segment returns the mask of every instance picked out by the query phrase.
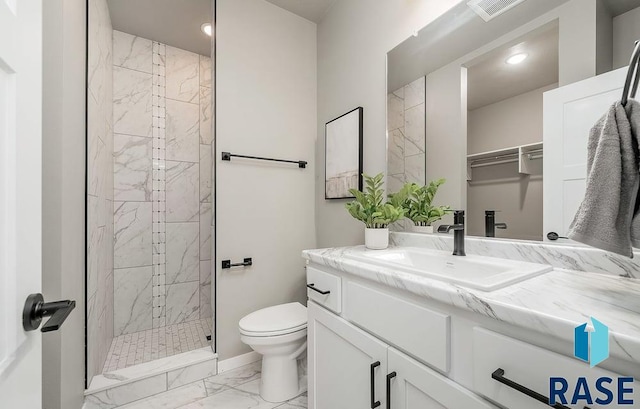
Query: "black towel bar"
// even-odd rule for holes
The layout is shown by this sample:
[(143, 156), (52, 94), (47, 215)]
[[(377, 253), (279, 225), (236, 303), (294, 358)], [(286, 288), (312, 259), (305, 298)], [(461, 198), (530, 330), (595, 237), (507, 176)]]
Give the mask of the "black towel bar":
[(235, 154), (228, 152), (222, 152), (222, 161), (231, 161), (232, 156), (233, 157), (258, 160), (277, 162), (297, 164), (301, 168), (306, 168), (308, 161), (301, 161), (289, 160), (270, 158), (261, 157), (245, 155)]

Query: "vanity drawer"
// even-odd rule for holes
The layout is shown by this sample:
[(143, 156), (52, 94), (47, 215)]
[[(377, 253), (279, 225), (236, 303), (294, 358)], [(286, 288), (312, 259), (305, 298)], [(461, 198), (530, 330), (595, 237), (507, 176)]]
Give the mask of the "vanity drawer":
[(347, 319), (389, 343), (427, 364), (443, 372), (449, 372), (450, 346), (450, 316), (420, 306), (399, 298), (353, 282), (348, 282), (346, 287), (345, 308), (345, 315)]
[[(605, 376), (614, 379), (611, 387), (616, 398), (616, 381), (620, 375), (596, 367), (591, 369), (589, 364), (560, 354), (480, 328), (473, 328), (473, 386), (475, 391), (508, 408), (527, 409), (542, 409), (548, 406), (516, 390), (493, 379), (491, 374), (499, 368), (504, 370), (504, 377), (543, 395), (548, 398), (551, 377), (561, 377), (567, 379), (569, 387), (567, 393), (568, 407), (583, 409), (585, 401), (580, 401), (578, 405), (571, 405), (570, 401), (574, 391), (578, 377), (586, 377), (593, 399), (605, 396), (596, 390), (596, 379)], [(633, 397), (635, 403), (640, 402), (640, 384), (636, 382), (632, 384), (635, 393), (625, 397)], [(616, 405), (617, 399), (606, 408), (617, 408), (630, 407)], [(600, 407), (595, 404), (586, 406), (593, 408)]]
[(341, 313), (342, 309), (342, 297), (341, 278), (337, 276), (320, 270), (311, 266), (307, 266), (307, 294), (308, 298), (336, 313)]

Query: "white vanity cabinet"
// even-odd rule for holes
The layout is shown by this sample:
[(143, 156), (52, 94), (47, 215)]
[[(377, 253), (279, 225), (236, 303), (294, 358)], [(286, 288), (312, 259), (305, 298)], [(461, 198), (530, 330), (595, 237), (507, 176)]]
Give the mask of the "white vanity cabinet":
[(375, 402), (384, 402), (384, 380), (387, 373), (387, 345), (329, 312), (312, 301), (308, 305), (308, 362), (309, 384), (309, 408), (330, 409), (370, 408), (376, 407)]
[[(580, 376), (593, 385), (602, 377), (618, 380), (622, 375), (599, 368), (589, 368), (589, 364), (536, 345), (549, 337), (529, 333), (524, 340), (512, 338), (495, 331), (504, 331), (512, 335), (522, 333), (518, 329), (483, 316), (476, 316), (450, 306), (428, 300), (320, 265), (314, 264), (307, 267), (308, 293), (308, 392), (310, 409), (467, 409), (541, 409), (550, 406), (537, 400), (548, 396), (551, 378), (563, 377), (573, 387)], [(636, 406), (640, 400), (640, 384), (635, 381), (631, 395)], [(586, 405), (593, 409), (600, 407), (623, 408), (614, 402), (606, 406)], [(583, 409), (585, 405), (568, 405), (560, 408)], [(562, 350), (563, 346), (555, 344), (553, 348)]]
[(491, 409), (496, 408), (452, 381), (399, 351), (391, 347), (311, 301), (308, 306), (308, 333), (309, 409), (391, 408), (396, 409)]

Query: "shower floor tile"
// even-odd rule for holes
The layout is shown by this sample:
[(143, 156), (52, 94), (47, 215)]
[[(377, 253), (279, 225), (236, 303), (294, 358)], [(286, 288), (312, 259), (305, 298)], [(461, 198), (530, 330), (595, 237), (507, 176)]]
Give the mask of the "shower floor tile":
[(205, 347), (212, 343), (207, 339), (207, 335), (213, 338), (212, 319), (208, 318), (189, 322), (122, 335), (114, 338), (111, 344), (104, 367), (102, 372), (109, 372), (139, 364)]

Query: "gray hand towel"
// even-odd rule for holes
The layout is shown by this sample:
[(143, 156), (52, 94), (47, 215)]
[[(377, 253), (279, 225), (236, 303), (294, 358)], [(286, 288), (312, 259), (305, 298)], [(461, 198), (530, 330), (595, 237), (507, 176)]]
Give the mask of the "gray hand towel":
[[(636, 162), (637, 169), (640, 169), (640, 103), (635, 100), (628, 100), (625, 110), (629, 121), (633, 138), (633, 146), (636, 157)], [(635, 204), (634, 215), (631, 227), (631, 238), (632, 246), (636, 248), (640, 248), (640, 187), (638, 193)]]
[[(640, 122), (640, 107), (636, 101), (630, 100), (626, 105), (633, 121), (630, 121), (624, 108), (619, 101), (611, 106), (606, 114), (599, 120), (590, 133), (588, 144), (587, 183), (585, 197), (570, 227), (569, 238), (588, 245), (633, 258), (632, 241), (632, 227), (640, 183), (640, 173), (638, 168), (637, 143), (633, 135), (631, 122), (636, 129)], [(640, 239), (640, 216), (637, 225), (637, 233), (633, 236)]]

